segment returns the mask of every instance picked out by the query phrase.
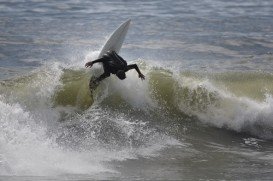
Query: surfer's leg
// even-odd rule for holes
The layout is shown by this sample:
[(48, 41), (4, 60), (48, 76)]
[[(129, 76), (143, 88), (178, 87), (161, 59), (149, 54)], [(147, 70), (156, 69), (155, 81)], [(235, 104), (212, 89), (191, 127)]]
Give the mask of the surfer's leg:
[(110, 76), (110, 69), (111, 69), (109, 65), (107, 64), (109, 63), (103, 63), (103, 65), (104, 73), (97, 78), (93, 81), (96, 85), (97, 84), (104, 79)]
[(89, 86), (92, 85), (98, 85), (100, 81), (101, 81), (106, 78), (110, 76), (110, 65), (109, 67), (108, 63), (104, 62), (103, 65), (104, 73), (97, 78), (93, 79), (90, 80), (89, 85)]
[(99, 78), (94, 77), (90, 79), (89, 86), (90, 90), (92, 90), (96, 88), (98, 86), (99, 82), (106, 78), (110, 76), (110, 73), (106, 72), (103, 73), (103, 74), (98, 77)]
[(106, 78), (110, 76), (110, 74), (111, 73), (105, 72), (97, 78), (96, 77), (94, 81), (94, 79), (90, 79), (89, 85), (94, 84), (96, 85), (100, 83), (99, 82)]
[(101, 81), (106, 78), (110, 76), (111, 70), (111, 65), (110, 67), (109, 62), (107, 62), (103, 63), (103, 65), (104, 73), (99, 77), (97, 79), (98, 82)]
[(108, 72), (104, 72), (103, 74), (98, 77), (98, 78), (94, 81), (99, 82), (106, 78), (110, 76), (110, 73)]

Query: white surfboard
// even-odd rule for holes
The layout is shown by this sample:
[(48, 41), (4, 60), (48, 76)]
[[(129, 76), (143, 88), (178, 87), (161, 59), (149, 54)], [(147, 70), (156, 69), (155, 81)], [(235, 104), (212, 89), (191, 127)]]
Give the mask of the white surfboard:
[[(130, 19), (120, 25), (112, 34), (108, 39), (102, 49), (98, 57), (99, 58), (100, 58), (108, 51), (115, 51), (116, 53), (120, 53), (119, 52), (123, 43), (128, 30), (130, 25), (131, 20)], [(99, 84), (92, 81), (96, 80), (96, 77), (92, 76), (90, 81), (89, 86), (91, 92), (96, 89)]]
[(119, 53), (120, 50), (123, 43), (128, 30), (130, 25), (131, 20), (129, 18), (127, 21), (123, 23), (114, 31), (105, 44), (102, 49), (98, 57), (99, 58), (100, 58), (108, 51), (116, 51), (114, 52)]

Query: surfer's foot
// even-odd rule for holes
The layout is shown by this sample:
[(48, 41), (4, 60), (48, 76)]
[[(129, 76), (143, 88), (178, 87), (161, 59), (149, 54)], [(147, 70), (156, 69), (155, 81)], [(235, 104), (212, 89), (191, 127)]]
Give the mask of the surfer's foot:
[(91, 82), (95, 85), (98, 85), (99, 83), (99, 81), (97, 79)]
[(92, 90), (96, 88), (98, 86), (99, 82), (96, 77), (95, 79), (91, 79), (89, 83), (89, 87), (91, 91)]

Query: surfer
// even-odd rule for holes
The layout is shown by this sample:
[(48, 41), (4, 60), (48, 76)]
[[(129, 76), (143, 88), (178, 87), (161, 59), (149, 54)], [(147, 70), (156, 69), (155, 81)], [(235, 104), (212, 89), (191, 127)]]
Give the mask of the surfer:
[(95, 80), (91, 79), (89, 84), (90, 88), (91, 83), (95, 85), (98, 85), (100, 81), (110, 76), (111, 73), (116, 75), (120, 80), (122, 80), (126, 78), (126, 76), (125, 72), (126, 72), (131, 69), (135, 69), (138, 73), (139, 78), (143, 80), (145, 79), (145, 77), (141, 72), (136, 64), (133, 64), (127, 65), (127, 62), (120, 56), (114, 51), (108, 51), (102, 58), (92, 61), (86, 63), (85, 66), (86, 68), (90, 67), (91, 68), (95, 63), (99, 63), (99, 62), (103, 64), (104, 73), (97, 78)]

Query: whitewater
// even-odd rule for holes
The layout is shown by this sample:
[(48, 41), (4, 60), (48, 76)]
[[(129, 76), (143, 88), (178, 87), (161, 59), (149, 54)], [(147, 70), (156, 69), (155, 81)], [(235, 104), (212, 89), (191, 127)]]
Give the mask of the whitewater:
[[(142, 1), (138, 2), (110, 1), (95, 2), (91, 1), (24, 1), (1, 1), (0, 8), (0, 169), (0, 180), (237, 180), (268, 180), (272, 179), (273, 157), (273, 96), (272, 51), (273, 43), (272, 10), (273, 5), (271, 1), (228, 2), (220, 1)], [(143, 81), (138, 78), (137, 72), (133, 70), (127, 72), (127, 77), (123, 82), (114, 76), (104, 79), (92, 94), (88, 88), (90, 78), (104, 73), (100, 64), (88, 69), (84, 67), (85, 63), (98, 57), (101, 47), (115, 28), (128, 18), (133, 20), (120, 54), (129, 64), (136, 63), (147, 78)]]

